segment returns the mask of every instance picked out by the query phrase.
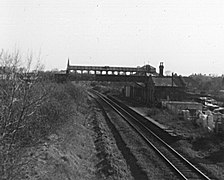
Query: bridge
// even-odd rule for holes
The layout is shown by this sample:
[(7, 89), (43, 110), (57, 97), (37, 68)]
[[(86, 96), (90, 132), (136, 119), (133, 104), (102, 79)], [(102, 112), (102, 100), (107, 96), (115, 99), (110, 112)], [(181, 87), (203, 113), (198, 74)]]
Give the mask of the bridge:
[(156, 68), (153, 67), (149, 65), (146, 65), (142, 67), (135, 67), (137, 68), (131, 67), (120, 67), (100, 66), (78, 66), (70, 65), (69, 60), (68, 61), (66, 73), (67, 74), (69, 79), (71, 80), (88, 81), (99, 81), (128, 82), (145, 82), (147, 81), (147, 77), (151, 75), (158, 75), (156, 72)]
[[(182, 96), (184, 93), (184, 87), (180, 77), (175, 76), (164, 76), (163, 71), (164, 67), (161, 61), (159, 68), (159, 73), (160, 74), (156, 73), (156, 68), (149, 65), (145, 65), (141, 67), (121, 67), (99, 66), (80, 66), (70, 65), (69, 60), (68, 60), (66, 72), (65, 71), (60, 73), (55, 74), (55, 77), (58, 82), (64, 82), (68, 80), (71, 81), (95, 81), (118, 82), (137, 82), (132, 87), (133, 88), (132, 95), (138, 98), (141, 97), (147, 104), (156, 102), (155, 97), (159, 99), (166, 99), (167, 96), (172, 97), (177, 97), (177, 92)], [(131, 85), (128, 87), (131, 89)]]

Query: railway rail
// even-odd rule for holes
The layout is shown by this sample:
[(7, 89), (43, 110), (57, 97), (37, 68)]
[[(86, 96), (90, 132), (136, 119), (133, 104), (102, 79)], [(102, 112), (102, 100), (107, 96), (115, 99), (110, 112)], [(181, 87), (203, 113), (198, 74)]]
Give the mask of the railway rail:
[(137, 117), (133, 114), (133, 110), (125, 108), (125, 109), (115, 102), (113, 99), (101, 94), (96, 91), (92, 90), (89, 92), (95, 95), (101, 99), (106, 103), (115, 111), (134, 129), (145, 141), (149, 146), (153, 148), (158, 155), (172, 168), (181, 179), (188, 180), (193, 180), (197, 179), (197, 180), (201, 179), (206, 180), (210, 180), (210, 178), (206, 175), (190, 162), (175, 150), (167, 143), (162, 139), (154, 132), (143, 122)]

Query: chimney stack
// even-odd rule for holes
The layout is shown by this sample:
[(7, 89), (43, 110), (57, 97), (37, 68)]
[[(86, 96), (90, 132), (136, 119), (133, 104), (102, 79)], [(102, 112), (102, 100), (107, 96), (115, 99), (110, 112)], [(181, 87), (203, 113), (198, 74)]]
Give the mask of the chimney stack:
[(159, 76), (163, 76), (163, 72), (164, 68), (163, 62), (160, 62), (159, 71)]
[(69, 65), (70, 67), (69, 57), (68, 60), (67, 65), (66, 74), (69, 74)]

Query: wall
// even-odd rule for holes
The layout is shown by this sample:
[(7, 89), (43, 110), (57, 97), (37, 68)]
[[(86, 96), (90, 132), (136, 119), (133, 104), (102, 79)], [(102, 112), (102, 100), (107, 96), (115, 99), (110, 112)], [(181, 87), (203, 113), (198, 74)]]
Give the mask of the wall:
[(202, 107), (203, 105), (199, 103), (193, 102), (188, 102), (172, 101), (162, 101), (163, 108), (164, 107), (165, 107), (171, 111), (172, 112), (176, 114), (180, 113), (183, 110), (188, 110), (192, 111), (201, 110), (202, 112)]

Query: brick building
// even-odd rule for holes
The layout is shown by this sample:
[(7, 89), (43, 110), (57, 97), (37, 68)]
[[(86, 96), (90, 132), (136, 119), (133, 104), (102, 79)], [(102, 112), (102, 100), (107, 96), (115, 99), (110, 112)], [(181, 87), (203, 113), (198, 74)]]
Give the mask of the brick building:
[(131, 87), (126, 86), (125, 88), (128, 89), (129, 93), (128, 93), (130, 98), (143, 102), (147, 104), (153, 104), (159, 102), (163, 100), (176, 100), (180, 101), (184, 99), (185, 99), (185, 93), (186, 85), (182, 77), (172, 74), (172, 76), (164, 76), (163, 73), (163, 69), (164, 67), (162, 63), (160, 63), (159, 70), (159, 74), (155, 76), (149, 76), (148, 78), (148, 82), (146, 83), (140, 83), (136, 82), (129, 86)]

